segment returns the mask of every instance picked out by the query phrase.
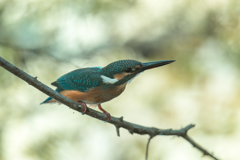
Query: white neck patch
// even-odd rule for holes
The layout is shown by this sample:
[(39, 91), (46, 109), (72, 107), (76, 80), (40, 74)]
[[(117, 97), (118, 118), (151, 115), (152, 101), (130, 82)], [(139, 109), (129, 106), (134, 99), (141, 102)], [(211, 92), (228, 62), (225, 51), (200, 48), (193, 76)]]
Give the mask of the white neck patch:
[(113, 84), (117, 82), (118, 82), (118, 80), (114, 78), (114, 79), (108, 77), (103, 75), (101, 75), (101, 80), (102, 78), (103, 83), (109, 84)]

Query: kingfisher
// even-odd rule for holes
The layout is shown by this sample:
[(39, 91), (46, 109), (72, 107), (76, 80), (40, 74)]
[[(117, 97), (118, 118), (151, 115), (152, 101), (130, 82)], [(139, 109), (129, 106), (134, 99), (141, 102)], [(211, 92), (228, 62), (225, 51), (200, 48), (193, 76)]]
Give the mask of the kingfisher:
[[(127, 84), (131, 82), (131, 80), (144, 71), (150, 69), (158, 67), (169, 64), (176, 60), (169, 60), (148, 62), (142, 63), (138, 61), (134, 60), (120, 60), (111, 63), (104, 67), (95, 67), (83, 68), (72, 71), (58, 78), (55, 82), (51, 83), (53, 86), (57, 87), (55, 91), (56, 91), (70, 99), (75, 101), (81, 104), (84, 108), (83, 114), (87, 113), (87, 105), (97, 105), (102, 112), (107, 115), (107, 121), (110, 121), (111, 115), (106, 111), (102, 108), (101, 104), (110, 100), (120, 95), (125, 89)], [(50, 97), (49, 97), (40, 104), (51, 103), (61, 103), (56, 100)]]

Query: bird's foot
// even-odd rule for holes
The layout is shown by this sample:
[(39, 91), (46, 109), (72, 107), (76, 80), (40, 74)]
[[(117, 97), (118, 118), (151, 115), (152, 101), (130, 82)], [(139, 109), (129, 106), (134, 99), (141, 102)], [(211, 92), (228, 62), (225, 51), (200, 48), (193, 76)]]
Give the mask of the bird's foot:
[(107, 119), (106, 122), (109, 122), (111, 119), (111, 115), (107, 112), (101, 107), (101, 104), (98, 104), (98, 108), (106, 115), (107, 115)]
[(84, 105), (84, 111), (81, 113), (84, 114), (87, 112), (87, 108), (86, 103), (82, 102), (83, 101), (78, 101), (78, 103), (80, 103), (83, 107)]

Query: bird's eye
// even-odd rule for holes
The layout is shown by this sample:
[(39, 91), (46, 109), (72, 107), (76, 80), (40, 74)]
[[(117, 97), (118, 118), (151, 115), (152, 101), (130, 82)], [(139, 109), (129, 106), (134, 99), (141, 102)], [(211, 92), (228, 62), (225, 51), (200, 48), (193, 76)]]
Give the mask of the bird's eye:
[(132, 69), (130, 68), (128, 68), (124, 70), (128, 73), (132, 71)]

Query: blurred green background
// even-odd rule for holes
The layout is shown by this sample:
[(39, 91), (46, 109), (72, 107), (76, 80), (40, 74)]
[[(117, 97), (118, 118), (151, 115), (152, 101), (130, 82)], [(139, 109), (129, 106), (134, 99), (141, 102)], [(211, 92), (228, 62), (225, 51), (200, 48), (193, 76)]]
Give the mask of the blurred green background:
[[(176, 60), (176, 62), (166, 66), (144, 72), (130, 83), (123, 94), (110, 102), (104, 103), (103, 107), (113, 115), (118, 117), (123, 116), (125, 120), (147, 126), (178, 129), (192, 123), (196, 124), (195, 128), (189, 131), (190, 136), (208, 150), (221, 159), (230, 160), (240, 159), (240, 137), (240, 102), (239, 98), (240, 90), (239, 82), (240, 52), (240, 0), (234, 0), (128, 0), (79, 0), (0, 0), (0, 56), (17, 66), (47, 85), (54, 81), (63, 74), (78, 68), (93, 66), (105, 66), (114, 61), (122, 59), (133, 59), (144, 62), (159, 60)], [(0, 82), (1, 86), (0, 95), (0, 160), (136, 160), (143, 160), (145, 156), (145, 149), (148, 136), (131, 135), (125, 130), (121, 130), (121, 137), (117, 137), (114, 126), (80, 114), (63, 105), (39, 105), (47, 96), (0, 67)], [(158, 136), (151, 141), (149, 153), (149, 160), (210, 160), (184, 140), (176, 137)]]

